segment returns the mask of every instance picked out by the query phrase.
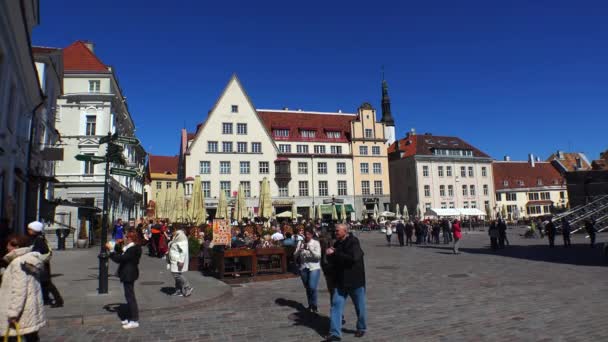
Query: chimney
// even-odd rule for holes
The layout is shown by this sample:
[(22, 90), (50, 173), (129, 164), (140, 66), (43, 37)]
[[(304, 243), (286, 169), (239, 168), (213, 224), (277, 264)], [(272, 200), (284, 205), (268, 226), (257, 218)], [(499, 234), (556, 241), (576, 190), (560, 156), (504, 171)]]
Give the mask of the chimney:
[(287, 107), (283, 107), (284, 112), (285, 111), (288, 111), (290, 109)]
[(534, 156), (531, 152), (528, 157), (529, 157), (528, 160), (530, 164), (531, 167), (535, 167), (535, 161)]
[(90, 51), (94, 53), (94, 43), (90, 41), (83, 41), (83, 43)]
[(575, 162), (576, 160), (576, 167), (578, 170), (582, 169), (582, 161), (580, 157), (576, 157)]
[(410, 132), (410, 136), (415, 136), (416, 134), (415, 128), (411, 128)]
[(342, 113), (342, 110), (340, 109), (338, 109), (338, 113)]
[(511, 160), (510, 156), (506, 155), (505, 155), (503, 159), (505, 160), (503, 161), (511, 161)]
[(557, 153), (557, 157), (559, 160), (563, 160), (564, 158), (564, 152), (560, 150), (558, 150)]

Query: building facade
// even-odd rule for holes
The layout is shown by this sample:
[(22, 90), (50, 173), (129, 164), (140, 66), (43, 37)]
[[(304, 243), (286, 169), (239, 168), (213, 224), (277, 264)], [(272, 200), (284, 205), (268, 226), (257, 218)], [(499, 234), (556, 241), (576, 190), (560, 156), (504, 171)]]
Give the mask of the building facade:
[(158, 198), (167, 198), (169, 192), (174, 191), (170, 194), (174, 195), (177, 186), (178, 178), (178, 172), (179, 156), (162, 156), (149, 154), (146, 168), (145, 189), (144, 203), (149, 204), (151, 200), (156, 203)]
[(352, 121), (350, 129), (353, 155), (354, 175), (353, 181), (355, 190), (355, 196), (354, 200), (357, 217), (367, 217), (373, 214), (376, 205), (380, 211), (391, 211), (389, 171), (386, 141), (386, 127), (384, 122), (376, 121), (376, 112), (369, 103), (364, 103), (358, 110), (357, 118)]
[(549, 156), (546, 161), (551, 163), (557, 168), (559, 172), (563, 174), (567, 172), (584, 171), (591, 170), (591, 164), (584, 153), (576, 152), (566, 152), (559, 150)]
[(565, 180), (551, 162), (537, 162), (531, 155), (529, 161), (495, 161), (492, 165), (496, 195), (496, 203), (493, 209), (494, 213), (511, 220), (550, 215), (556, 211), (567, 207), (569, 202)]
[[(95, 55), (92, 42), (78, 41), (63, 49), (64, 63), (64, 94), (58, 102), (58, 111), (56, 117), (56, 126), (61, 135), (66, 157), (56, 165), (56, 177), (59, 181), (55, 188), (55, 196), (63, 201), (56, 211), (55, 226), (92, 230), (100, 227), (100, 210), (103, 206), (103, 199), (105, 172), (105, 163), (96, 164), (89, 161), (77, 161), (75, 156), (80, 154), (98, 156), (105, 156), (107, 144), (100, 144), (100, 139), (109, 133), (131, 137), (135, 136), (135, 127), (128, 106), (113, 69), (105, 64)], [(143, 213), (143, 177), (131, 177), (111, 175), (109, 181), (109, 218), (111, 222), (118, 218), (126, 219), (140, 217)], [(126, 167), (138, 169), (143, 174), (146, 153), (140, 145), (123, 145), (123, 155), (127, 163)], [(118, 167), (111, 162), (111, 167)]]
[(405, 205), (411, 215), (422, 216), (434, 208), (442, 209), (455, 208), (469, 208), (478, 209), (486, 213), (494, 207), (494, 184), (492, 172), (492, 161), (491, 157), (458, 137), (436, 136), (430, 134), (418, 135), (411, 131), (405, 138), (398, 141), (389, 147), (389, 165), (392, 203), (396, 204)]

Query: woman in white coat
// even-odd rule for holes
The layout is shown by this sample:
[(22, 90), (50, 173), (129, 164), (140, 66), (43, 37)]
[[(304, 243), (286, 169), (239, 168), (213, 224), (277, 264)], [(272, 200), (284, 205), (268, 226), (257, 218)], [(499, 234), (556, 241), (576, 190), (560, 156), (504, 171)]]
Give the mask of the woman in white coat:
[(182, 229), (178, 229), (175, 233), (171, 241), (168, 246), (169, 247), (169, 251), (167, 255), (168, 267), (172, 274), (175, 280), (175, 290), (174, 295), (187, 297), (190, 296), (193, 290), (188, 281), (182, 273), (188, 271), (189, 253), (188, 239), (185, 233)]
[[(8, 239), (7, 249), (8, 253), (4, 258), (8, 265), (2, 274), (2, 282), (0, 288), (0, 331), (4, 334), (9, 326), (11, 328), (8, 332), (9, 336), (21, 335), (25, 341), (39, 341), (38, 332), (46, 323), (42, 294), (39, 280), (44, 268), (43, 258), (40, 253), (31, 251), (30, 242), (26, 236), (13, 236)], [(19, 330), (15, 329), (18, 324)]]
[(318, 312), (317, 303), (317, 289), (320, 276), (320, 271), (321, 249), (319, 241), (314, 239), (314, 231), (308, 228), (305, 232), (303, 241), (299, 241), (294, 254), (295, 260), (297, 260), (300, 265), (300, 273), (303, 284), (306, 290), (308, 304), (308, 308), (311, 312), (316, 313)]

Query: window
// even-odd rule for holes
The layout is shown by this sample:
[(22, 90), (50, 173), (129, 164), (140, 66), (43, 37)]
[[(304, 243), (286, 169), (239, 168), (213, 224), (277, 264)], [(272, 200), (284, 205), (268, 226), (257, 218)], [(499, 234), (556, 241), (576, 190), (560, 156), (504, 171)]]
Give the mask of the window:
[(527, 214), (530, 215), (540, 214), (542, 213), (541, 208), (541, 206), (528, 206), (527, 209)]
[(454, 195), (454, 189), (453, 185), (448, 185), (448, 197), (453, 197)]
[[(95, 164), (91, 161), (90, 160), (84, 162), (84, 174), (87, 175), (93, 175), (95, 172)], [(84, 155), (88, 155), (92, 156), (95, 154), (91, 153), (87, 153)]]
[(487, 177), (487, 169), (486, 167), (482, 167), (481, 169), (482, 173), (482, 177)]
[(156, 183), (156, 188), (157, 190), (161, 190), (162, 188), (162, 182), (158, 181)]
[(208, 151), (206, 152), (211, 152), (215, 153), (218, 152), (218, 142), (214, 141), (208, 141)]
[(455, 208), (455, 202), (449, 202), (449, 208)]
[(166, 189), (171, 189), (172, 187), (172, 182), (168, 181), (166, 183)]
[(424, 205), (425, 213), (429, 211), (430, 211), (431, 207), (431, 203), (427, 202)]
[(262, 174), (269, 174), (269, 162), (268, 162), (263, 161), (259, 162), (259, 173)]
[(551, 213), (550, 206), (548, 205), (543, 205), (543, 212), (547, 214), (550, 214)]
[(469, 202), (468, 201), (464, 201), (463, 204), (463, 208), (469, 208)]
[(233, 124), (231, 123), (222, 123), (222, 134), (233, 134)]
[(222, 151), (225, 153), (229, 153), (233, 152), (233, 146), (232, 142), (222, 142)]
[(470, 196), (475, 196), (475, 185), (470, 185)]
[(380, 155), (380, 147), (378, 146), (372, 146), (372, 155)]
[(487, 184), (484, 184), (483, 187), (483, 194), (486, 196), (490, 195), (489, 194), (489, 188)]
[(231, 113), (238, 113), (238, 105), (231, 105)]
[(307, 174), (308, 172), (308, 164), (305, 162), (298, 162), (298, 174)]
[(316, 134), (316, 131), (314, 130), (302, 130), (300, 131), (301, 137), (306, 138), (315, 138)]
[(289, 137), (289, 129), (273, 129), (273, 136), (278, 137)]
[(425, 165), (424, 167), (423, 165), (423, 176), (425, 177), (429, 177), (429, 167)]
[(261, 153), (261, 143), (257, 142), (253, 142), (252, 145), (252, 153)]
[(247, 133), (247, 123), (238, 123), (237, 126), (237, 134), (242, 135), (246, 135)]
[(565, 199), (565, 193), (564, 191), (560, 191), (559, 196), (560, 194), (560, 199)]
[(251, 197), (251, 183), (248, 181), (241, 181), (240, 183), (242, 187), (243, 191), (243, 195), (248, 198), (249, 197)]
[(373, 138), (373, 133), (372, 129), (365, 129), (365, 138)]
[(210, 161), (200, 161), (199, 166), (199, 173), (202, 174), (210, 174), (211, 172), (211, 165)]
[(241, 161), (240, 164), (240, 174), (250, 174), (250, 162), (248, 161)]
[(327, 163), (325, 162), (318, 162), (318, 174), (327, 174)]
[(535, 201), (539, 200), (539, 193), (529, 193), (528, 196), (530, 201), (537, 200)]
[(383, 190), (382, 181), (374, 181), (374, 191), (376, 195), (381, 195), (383, 194)]
[(211, 196), (211, 182), (209, 181), (202, 181), (201, 183), (202, 187), (203, 197), (206, 198), (210, 198)]
[(543, 184), (543, 182), (541, 178), (538, 178), (537, 180), (537, 184), (538, 186), (542, 186)]
[(550, 200), (550, 193), (548, 192), (542, 192), (540, 193), (541, 199), (542, 200)]
[(360, 145), (359, 150), (360, 155), (368, 155), (368, 147), (366, 146), (361, 146)]
[(430, 191), (430, 187), (429, 185), (425, 185), (424, 188), (424, 195), (425, 197), (429, 197), (431, 196)]
[(486, 200), (485, 202), (484, 200), (484, 209), (489, 210), (490, 208), (490, 202)]
[(89, 136), (94, 135), (96, 135), (96, 116), (94, 115), (87, 115), (86, 118), (86, 128), (85, 135)]
[(469, 177), (473, 177), (474, 176), (473, 167), (469, 166), (468, 169), (468, 175)]
[(369, 164), (367, 163), (360, 163), (360, 170), (361, 174), (369, 174)]
[(442, 197), (445, 197), (446, 193), (445, 192), (445, 185), (440, 185), (439, 189), (440, 193), (441, 198)]
[(100, 80), (89, 80), (89, 92), (92, 93), (99, 93), (100, 91)]
[(381, 174), (382, 172), (381, 163), (373, 163), (373, 173), (376, 174)]
[(220, 164), (220, 174), (230, 174), (231, 172), (231, 162), (229, 161), (221, 161)]
[(503, 182), (503, 186), (505, 187), (509, 186), (509, 184), (508, 180), (504, 180)]
[(318, 192), (319, 196), (328, 196), (328, 182), (326, 181), (319, 181), (318, 184)]
[(338, 162), (337, 165), (337, 174), (346, 174), (346, 163), (344, 162)]
[(220, 181), (220, 191), (224, 191), (226, 197), (231, 197), (231, 182), (229, 181)]
[(326, 132), (327, 138), (332, 139), (339, 139), (341, 135), (339, 131), (328, 131)]
[(452, 177), (452, 167), (450, 166), (446, 166), (446, 176), (448, 177)]
[(347, 196), (347, 182), (345, 181), (338, 181), (337, 186), (338, 192), (338, 196)]
[(282, 153), (291, 153), (291, 145), (287, 144), (279, 144), (279, 151)]
[(237, 142), (237, 152), (240, 153), (247, 153), (247, 142)]
[(438, 166), (438, 175), (439, 177), (443, 177), (444, 175), (444, 170), (443, 166)]
[(324, 145), (314, 145), (314, 153), (317, 154), (324, 154), (326, 153), (326, 149)]
[(447, 204), (446, 202), (442, 202), (440, 203), (441, 209), (445, 209), (447, 208)]
[(461, 177), (466, 177), (466, 170), (465, 166), (461, 166)]
[(361, 187), (362, 195), (370, 195), (370, 182), (368, 181), (362, 181), (361, 183)]
[(496, 201), (502, 201), (502, 198), (501, 193), (496, 193)]
[(342, 154), (342, 146), (338, 146), (335, 145), (331, 146), (331, 154)]
[(299, 181), (298, 187), (299, 185), (299, 196), (309, 196), (309, 192), (308, 181)]
[(468, 192), (467, 185), (462, 185), (462, 192), (463, 196), (467, 196), (468, 194)]
[(282, 183), (278, 185), (278, 190), (280, 198), (281, 197), (287, 197), (289, 196), (289, 192), (288, 185), (287, 183)]
[(506, 193), (506, 200), (509, 201), (516, 201), (517, 199), (517, 193), (512, 192), (510, 193)]
[(297, 153), (302, 154), (308, 154), (308, 145), (296, 145)]

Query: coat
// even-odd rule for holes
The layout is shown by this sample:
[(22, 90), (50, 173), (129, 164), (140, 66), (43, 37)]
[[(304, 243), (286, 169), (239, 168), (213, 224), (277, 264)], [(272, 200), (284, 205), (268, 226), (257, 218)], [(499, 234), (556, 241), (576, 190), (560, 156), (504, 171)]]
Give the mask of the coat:
[(461, 239), (462, 236), (461, 231), (460, 221), (455, 221), (452, 226), (453, 234), (455, 239)]
[(334, 253), (328, 257), (334, 271), (336, 284), (337, 288), (344, 289), (348, 288), (353, 289), (365, 286), (365, 278), (364, 255), (358, 239), (352, 235), (348, 235), (344, 240), (337, 240), (334, 244)]
[(311, 271), (320, 269), (321, 267), (320, 263), (321, 259), (321, 247), (319, 241), (312, 239), (307, 243), (304, 241), (299, 241), (294, 254), (295, 259), (299, 261), (300, 266), (300, 270), (308, 269)]
[(396, 226), (396, 230), (397, 234), (402, 235), (404, 234), (405, 230), (405, 226), (402, 222), (398, 222)]
[[(0, 331), (4, 334), (7, 329), (8, 322), (8, 318), (17, 317), (19, 324), (19, 333), (22, 335), (39, 331), (46, 323), (45, 312), (39, 278), (44, 268), (44, 264), (40, 253), (32, 251), (31, 246), (14, 250), (6, 255), (3, 259), (9, 264), (3, 274), (2, 281), (0, 288)], [(9, 336), (16, 336), (16, 331), (12, 328), (9, 332)]]
[[(169, 253), (167, 255), (167, 261), (170, 266), (169, 268), (172, 273), (180, 273), (188, 270), (189, 265), (189, 245), (188, 240), (183, 230), (177, 230), (175, 235), (172, 241), (168, 244), (169, 249)], [(178, 263), (182, 263), (184, 264), (180, 271)]]
[(130, 245), (132, 246), (127, 245), (124, 250), (120, 253), (111, 253), (110, 258), (115, 262), (119, 264), (118, 273), (120, 281), (126, 283), (133, 282), (137, 280), (139, 276), (138, 264), (142, 253), (142, 250), (140, 246), (136, 244)]

